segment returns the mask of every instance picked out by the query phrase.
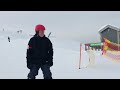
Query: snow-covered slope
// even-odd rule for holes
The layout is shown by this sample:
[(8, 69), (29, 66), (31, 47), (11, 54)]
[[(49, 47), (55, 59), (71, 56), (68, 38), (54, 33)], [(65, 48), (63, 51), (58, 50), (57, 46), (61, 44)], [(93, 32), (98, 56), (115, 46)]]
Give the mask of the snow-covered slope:
[[(50, 40), (51, 40), (53, 44), (54, 54), (54, 63), (53, 67), (51, 67), (52, 74), (54, 79), (91, 79), (112, 78), (120, 78), (120, 72), (119, 67), (120, 69), (120, 63), (113, 62), (109, 60), (102, 56), (100, 51), (98, 51), (95, 53), (96, 63), (94, 67), (88, 67), (86, 68), (87, 63), (88, 65), (88, 55), (83, 49), (82, 54), (82, 60), (81, 69), (77, 68), (79, 67), (79, 60), (80, 56), (79, 47), (79, 42), (71, 41), (72, 40), (67, 41), (63, 39), (64, 40), (58, 40), (57, 38), (53, 37), (51, 37)], [(0, 33), (1, 34), (0, 43), (0, 78), (3, 79), (26, 79), (29, 71), (26, 66), (26, 54), (27, 44), (30, 38), (29, 35), (26, 39), (22, 37), (26, 37), (27, 34), (17, 35), (19, 34), (12, 34), (14, 38), (15, 39), (11, 39), (11, 42), (8, 42), (7, 38), (7, 34), (2, 34)], [(37, 79), (42, 79), (43, 77), (41, 70), (39, 70), (39, 74), (37, 77)]]

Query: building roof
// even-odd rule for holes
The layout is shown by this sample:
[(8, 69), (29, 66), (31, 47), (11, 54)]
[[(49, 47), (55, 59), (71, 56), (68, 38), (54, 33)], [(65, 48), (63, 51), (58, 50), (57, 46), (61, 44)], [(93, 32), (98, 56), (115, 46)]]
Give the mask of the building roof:
[(110, 25), (106, 25), (106, 26), (99, 30), (99, 33), (103, 32), (106, 28), (110, 28), (117, 31), (120, 31), (120, 29), (116, 27)]

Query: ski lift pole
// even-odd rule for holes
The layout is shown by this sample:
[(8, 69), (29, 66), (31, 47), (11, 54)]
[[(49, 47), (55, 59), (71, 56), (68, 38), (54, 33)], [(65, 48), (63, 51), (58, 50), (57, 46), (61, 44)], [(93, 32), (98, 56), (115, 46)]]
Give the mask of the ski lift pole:
[(51, 31), (48, 36), (48, 39), (51, 34)]

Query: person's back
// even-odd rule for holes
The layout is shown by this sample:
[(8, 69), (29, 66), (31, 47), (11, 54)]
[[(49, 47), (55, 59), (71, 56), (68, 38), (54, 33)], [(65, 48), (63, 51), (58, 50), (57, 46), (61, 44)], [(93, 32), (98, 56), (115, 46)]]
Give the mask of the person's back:
[(35, 31), (36, 29), (36, 34), (31, 38), (28, 44), (27, 55), (27, 66), (30, 70), (30, 71), (28, 75), (28, 79), (35, 79), (35, 76), (38, 75), (38, 72), (39, 69), (40, 67), (43, 73), (44, 79), (52, 79), (52, 74), (50, 70), (50, 68), (53, 64), (53, 49), (51, 41), (44, 35), (44, 32), (45, 28), (41, 28), (40, 26), (42, 25), (37, 25)]

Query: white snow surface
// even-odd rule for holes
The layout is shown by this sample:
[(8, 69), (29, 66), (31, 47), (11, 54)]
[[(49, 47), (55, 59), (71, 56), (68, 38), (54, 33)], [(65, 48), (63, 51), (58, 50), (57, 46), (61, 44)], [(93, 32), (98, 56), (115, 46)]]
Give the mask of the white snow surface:
[[(101, 55), (101, 51), (96, 51), (95, 54), (95, 66), (91, 67), (86, 67), (88, 63), (89, 59), (89, 57), (86, 51), (85, 52), (82, 46), (82, 54), (81, 69), (79, 69), (80, 51), (80, 43), (83, 43), (70, 40), (61, 40), (56, 38), (58, 37), (50, 37), (50, 39), (53, 44), (53, 48), (54, 52), (53, 61), (54, 63), (52, 67), (50, 68), (52, 73), (53, 79), (120, 79), (120, 63), (118, 62), (114, 62)], [(28, 35), (23, 33), (24, 34), (10, 33), (6, 33), (0, 32), (0, 73), (0, 79), (27, 79), (27, 76), (29, 72), (29, 70), (26, 65), (26, 55), (27, 45), (30, 38), (31, 38), (28, 33)], [(39, 70), (39, 73), (36, 79), (43, 79), (43, 75), (41, 70)], [(7, 37), (10, 36), (11, 38), (11, 42), (8, 42)]]

